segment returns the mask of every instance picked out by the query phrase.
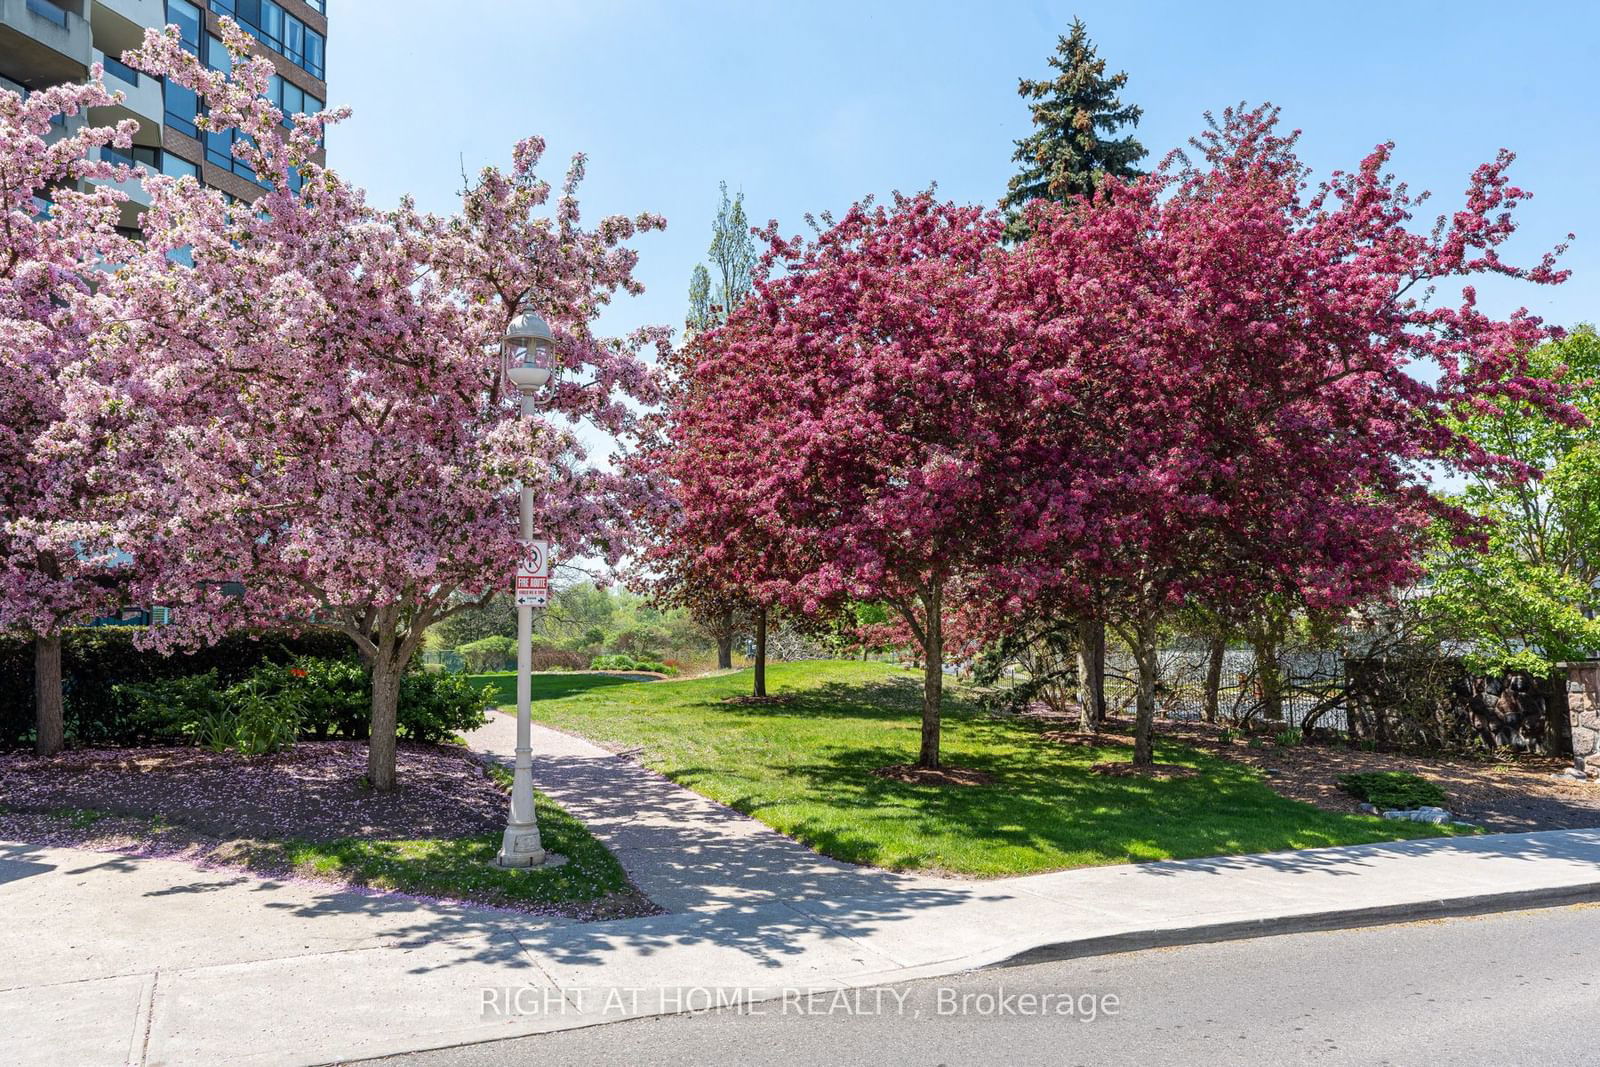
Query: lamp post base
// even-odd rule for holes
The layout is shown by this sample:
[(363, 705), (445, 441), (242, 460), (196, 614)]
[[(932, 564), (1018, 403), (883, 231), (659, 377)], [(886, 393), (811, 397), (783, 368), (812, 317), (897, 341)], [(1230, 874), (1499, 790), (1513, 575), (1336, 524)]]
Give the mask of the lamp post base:
[(523, 862), (504, 863), (499, 855), (488, 865), (497, 870), (516, 870), (533, 871), (564, 866), (570, 860), (566, 855), (542, 850), (538, 859), (531, 863), (526, 861), (531, 854), (518, 854), (512, 858)]
[(503, 833), (502, 846), (495, 861), (497, 866), (508, 868), (536, 867), (543, 864), (546, 856), (536, 822), (524, 825), (508, 825)]

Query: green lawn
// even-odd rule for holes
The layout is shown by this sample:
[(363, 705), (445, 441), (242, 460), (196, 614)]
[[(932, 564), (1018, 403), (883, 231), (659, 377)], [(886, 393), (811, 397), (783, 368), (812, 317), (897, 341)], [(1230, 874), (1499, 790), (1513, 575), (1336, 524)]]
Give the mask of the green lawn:
[[(256, 843), (251, 847), (262, 851), (252, 859), (268, 863), (277, 857), (303, 875), (337, 878), (348, 883), (394, 891), (455, 898), (502, 906), (567, 905), (596, 901), (632, 889), (617, 859), (577, 820), (542, 794), (536, 794), (535, 809), (544, 849), (567, 856), (567, 864), (531, 871), (502, 870), (492, 865), (501, 844), (501, 833), (465, 837), (411, 840), (344, 839), (326, 843), (297, 841)], [(495, 766), (491, 771), (509, 788), (510, 774)]]
[(1393, 840), (1449, 833), (1432, 827), (1327, 812), (1278, 796), (1249, 769), (1182, 745), (1158, 741), (1157, 761), (1195, 766), (1199, 777), (1167, 782), (1102, 777), (1089, 771), (1093, 763), (1132, 758), (1126, 747), (1074, 748), (1045, 740), (1035, 724), (984, 716), (961, 690), (947, 691), (943, 749), (945, 763), (984, 770), (996, 777), (993, 786), (922, 787), (875, 778), (873, 768), (915, 761), (921, 677), (885, 664), (817, 660), (769, 666), (769, 692), (790, 698), (782, 705), (740, 706), (723, 699), (750, 692), (749, 671), (711, 678), (597, 685), (577, 694), (536, 689), (535, 720), (616, 746), (642, 746), (644, 763), (689, 788), (736, 808), (832, 857), (896, 869), (933, 869), (976, 875), (1016, 874), (1107, 863), (1245, 853)]
[[(531, 675), (531, 696), (534, 701), (561, 698), (599, 688), (621, 685), (634, 684), (632, 680), (614, 675), (591, 673), (559, 673), (537, 672)], [(516, 698), (516, 671), (468, 675), (467, 680), (476, 687), (486, 685), (493, 687), (496, 703), (514, 706)]]

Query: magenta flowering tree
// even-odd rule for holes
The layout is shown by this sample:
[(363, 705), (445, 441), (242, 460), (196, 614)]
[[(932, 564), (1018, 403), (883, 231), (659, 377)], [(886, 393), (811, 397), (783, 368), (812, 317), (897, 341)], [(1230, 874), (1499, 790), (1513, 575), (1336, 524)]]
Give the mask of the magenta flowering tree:
[(649, 508), (639, 518), (646, 537), (634, 566), (634, 583), (659, 604), (683, 608), (718, 642), (718, 667), (730, 669), (733, 640), (741, 633), (751, 633), (754, 643), (752, 698), (765, 698), (766, 644), (771, 614), (789, 592), (779, 529), (759, 523), (746, 506), (746, 491), (764, 461), (757, 444), (751, 454), (739, 455), (726, 451), (718, 392), (727, 387), (705, 363), (718, 349), (707, 340), (726, 343), (736, 329), (722, 325), (717, 334), (696, 334), (670, 359), (661, 412), (650, 419), (651, 431), (630, 462), (655, 489)]
[(118, 555), (115, 535), (93, 503), (97, 490), (89, 476), (91, 450), (54, 448), (48, 433), (62, 416), (64, 394), (79, 371), (108, 305), (94, 294), (103, 266), (124, 260), (128, 243), (115, 231), (122, 194), (108, 183), (128, 179), (130, 168), (98, 159), (99, 146), (129, 146), (136, 123), (126, 120), (113, 128), (84, 125), (63, 134), (66, 122), (118, 99), (103, 87), (98, 66), (90, 84), (60, 86), (22, 96), (0, 89), (0, 353), (0, 626), (32, 632), (35, 645), (36, 749), (45, 756), (61, 749), (64, 739), (61, 679), (61, 627), (112, 607), (129, 572)]
[(1027, 353), (1014, 345), (1019, 318), (997, 300), (993, 276), (1003, 221), (993, 212), (939, 202), (929, 193), (883, 205), (859, 204), (809, 242), (772, 237), (763, 277), (726, 326), (703, 335), (694, 401), (679, 414), (676, 427), (685, 510), (704, 533), (706, 558), (748, 586), (772, 581), (786, 604), (810, 614), (850, 597), (889, 604), (916, 640), (925, 667), (920, 768), (940, 766), (940, 720), (949, 594), (954, 586), (975, 586), (1025, 545), (1041, 506), (1022, 477), (1032, 440), (1023, 419), (1032, 378)]
[[(637, 479), (591, 460), (577, 433), (586, 422), (625, 444), (635, 428), (634, 406), (657, 397), (640, 349), (666, 343), (663, 330), (612, 340), (593, 335), (590, 324), (614, 292), (637, 292), (631, 236), (664, 225), (657, 216), (611, 217), (584, 229), (575, 196), (581, 156), (557, 197), (536, 172), (543, 146), (535, 139), (517, 144), (511, 169), (485, 168), (447, 218), (419, 212), (410, 202), (384, 212), (313, 156), (330, 114), (287, 118), (264, 97), (272, 64), (247, 55), (248, 37), (224, 20), (224, 38), (234, 58), (231, 75), (205, 69), (170, 35), (151, 31), (130, 62), (200, 93), (208, 131), (235, 131), (234, 154), (252, 165), (264, 192), (252, 205), (232, 204), (188, 179), (152, 178), (145, 250), (107, 288), (123, 319), (105, 343), (106, 372), (77, 393), (75, 426), (81, 436), (116, 431), (129, 524), (149, 571), (148, 596), (174, 606), (173, 624), (151, 635), (161, 645), (212, 639), (228, 629), (322, 620), (347, 632), (372, 673), (369, 779), (380, 790), (394, 787), (398, 685), (428, 626), (506, 586), (524, 550), (517, 538), (515, 481), (534, 485), (536, 527), (562, 557), (621, 557)], [(503, 380), (498, 349), (507, 325), (524, 303), (550, 321), (561, 370), (536, 416), (524, 418)]]
[[(1563, 413), (1556, 387), (1527, 373), (1527, 352), (1552, 332), (1524, 312), (1496, 319), (1478, 309), (1471, 279), (1496, 274), (1546, 284), (1563, 280), (1550, 253), (1529, 268), (1507, 264), (1498, 251), (1514, 231), (1513, 208), (1529, 194), (1508, 183), (1509, 152), (1473, 173), (1464, 205), (1424, 235), (1407, 227), (1419, 201), (1384, 173), (1391, 147), (1379, 146), (1357, 167), (1306, 193), (1307, 171), (1294, 154), (1295, 137), (1278, 134), (1274, 108), (1230, 111), (1197, 144), (1195, 164), (1171, 158), (1157, 175), (1120, 190), (1113, 202), (1066, 210), (1037, 205), (1031, 246), (1018, 251), (1024, 289), (1055, 294), (1040, 329), (1041, 361), (1096, 376), (1105, 427), (1086, 454), (1103, 458), (1101, 487), (1091, 494), (1094, 538), (1064, 538), (1053, 557), (1093, 594), (1140, 664), (1135, 762), (1152, 761), (1156, 627), (1164, 614), (1189, 601), (1237, 616), (1270, 597), (1320, 610), (1337, 609), (1416, 580), (1424, 527), (1438, 519), (1466, 529), (1465, 518), (1429, 493), (1429, 468), (1515, 474), (1514, 467), (1460, 433), (1458, 419), (1504, 396)], [(1436, 283), (1464, 283), (1459, 304), (1430, 304), (1424, 294)], [(1081, 468), (1061, 471), (1061, 492), (1081, 487)]]

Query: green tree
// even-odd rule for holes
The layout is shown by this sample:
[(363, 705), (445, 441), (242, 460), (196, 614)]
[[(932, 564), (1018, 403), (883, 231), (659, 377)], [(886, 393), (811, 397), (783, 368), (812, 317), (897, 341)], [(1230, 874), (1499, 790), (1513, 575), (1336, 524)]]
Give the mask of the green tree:
[(691, 335), (724, 323), (733, 309), (739, 305), (752, 290), (752, 276), (757, 260), (755, 243), (744, 208), (744, 195), (741, 191), (730, 198), (726, 181), (720, 183), (721, 197), (709, 248), (710, 268), (698, 263), (691, 274), (686, 330)]
[(1021, 165), (1000, 202), (1008, 217), (1007, 238), (1018, 241), (1027, 235), (1022, 209), (1036, 198), (1065, 203), (1075, 197), (1093, 196), (1108, 175), (1128, 180), (1141, 174), (1136, 165), (1148, 152), (1132, 134), (1117, 135), (1126, 127), (1137, 126), (1143, 110), (1138, 105), (1124, 105), (1119, 95), (1128, 80), (1125, 71), (1107, 77), (1105, 60), (1099, 58), (1082, 21), (1075, 18), (1068, 35), (1058, 38), (1056, 53), (1047, 60), (1055, 73), (1043, 80), (1019, 79), (1018, 94), (1029, 102), (1034, 131), (1017, 142), (1013, 160)]
[(489, 637), (500, 636), (514, 638), (516, 631), (516, 612), (510, 595), (495, 595), (482, 604), (469, 607), (434, 625), (431, 629), (439, 648), (452, 649)]
[(1534, 352), (1529, 373), (1563, 382), (1570, 390), (1568, 401), (1589, 420), (1586, 425), (1574, 425), (1530, 411), (1512, 398), (1498, 401), (1495, 410), (1467, 419), (1465, 428), (1487, 451), (1512, 457), (1532, 471), (1531, 477), (1505, 485), (1484, 480), (1469, 485), (1454, 499), (1487, 522), (1486, 546), (1461, 545), (1441, 535), (1430, 560), (1427, 603), (1442, 632), (1467, 643), (1470, 658), (1480, 669), (1546, 673), (1554, 662), (1588, 657), (1600, 649), (1600, 625), (1595, 619), (1600, 583), (1600, 335), (1588, 325)]
[(692, 272), (689, 289), (689, 309), (685, 319), (686, 334), (692, 336), (712, 327), (715, 323), (712, 311), (710, 274), (704, 264), (696, 264)]

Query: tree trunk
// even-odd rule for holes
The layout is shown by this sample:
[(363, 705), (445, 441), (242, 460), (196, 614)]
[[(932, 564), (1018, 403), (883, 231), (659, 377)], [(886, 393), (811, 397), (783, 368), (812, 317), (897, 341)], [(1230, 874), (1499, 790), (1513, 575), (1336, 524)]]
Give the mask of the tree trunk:
[(1104, 687), (1105, 623), (1089, 620), (1080, 620), (1077, 625), (1077, 660), (1079, 684), (1078, 698), (1081, 728), (1087, 731), (1097, 730), (1104, 722), (1106, 715)]
[(1133, 650), (1137, 666), (1138, 677), (1136, 711), (1134, 765), (1147, 766), (1153, 763), (1153, 746), (1152, 735), (1155, 712), (1155, 693), (1159, 663), (1155, 645), (1156, 627), (1153, 621), (1140, 624), (1136, 630)]
[(402, 669), (396, 667), (386, 643), (372, 662), (370, 721), (368, 745), (368, 781), (374, 789), (381, 792), (392, 791), (396, 786), (396, 743), (398, 695)]
[(1218, 716), (1221, 675), (1226, 647), (1226, 643), (1221, 636), (1213, 636), (1209, 642), (1207, 671), (1204, 687), (1204, 719), (1210, 723), (1216, 723)]
[(36, 753), (40, 756), (53, 756), (64, 748), (64, 722), (62, 672), (62, 636), (58, 629), (48, 635), (36, 634), (34, 644), (34, 672), (36, 716)]
[(940, 767), (940, 732), (941, 728), (943, 644), (941, 610), (942, 590), (939, 582), (932, 582), (923, 598), (925, 612), (924, 635), (924, 688), (920, 746), (918, 767), (932, 769)]
[(753, 692), (754, 697), (763, 697), (767, 696), (766, 683), (767, 634), (768, 624), (768, 610), (766, 605), (761, 605), (757, 611)]
[(1271, 722), (1283, 721), (1283, 686), (1278, 664), (1278, 647), (1276, 642), (1269, 639), (1259, 639), (1253, 646), (1257, 676), (1260, 686), (1263, 717)]
[(730, 634), (717, 640), (717, 665), (719, 669), (726, 670), (732, 668), (732, 654), (733, 636)]

